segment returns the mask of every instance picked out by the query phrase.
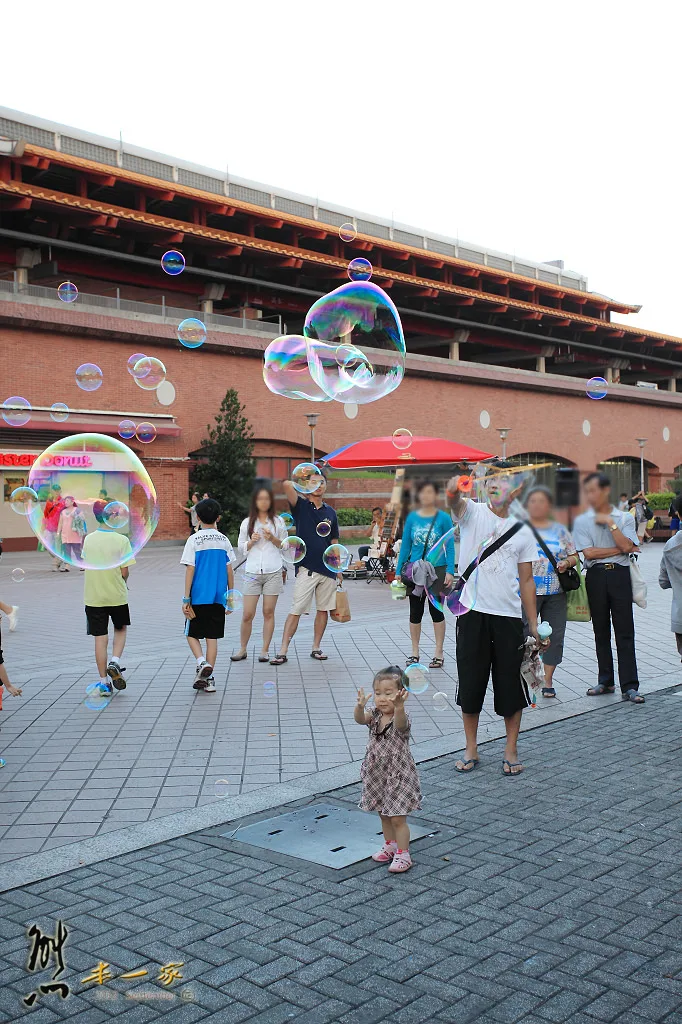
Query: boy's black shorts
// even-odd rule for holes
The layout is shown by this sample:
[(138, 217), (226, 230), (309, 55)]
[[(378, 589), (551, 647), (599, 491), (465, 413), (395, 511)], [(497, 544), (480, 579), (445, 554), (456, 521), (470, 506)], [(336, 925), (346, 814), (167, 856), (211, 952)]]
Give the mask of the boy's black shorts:
[(220, 639), (224, 637), (225, 623), (225, 607), (221, 604), (204, 604), (192, 605), (195, 615), (193, 619), (185, 619), (185, 635), (197, 639)]
[(129, 605), (125, 604), (120, 606), (106, 606), (102, 607), (84, 606), (87, 620), (87, 635), (94, 636), (107, 635), (110, 618), (116, 631), (130, 625)]
[(494, 709), (497, 716), (508, 717), (530, 705), (527, 689), (521, 679), (520, 672), (523, 654), (524, 635), (522, 619), (483, 613), (473, 610), (457, 618), (456, 635), (456, 655), (458, 674), (456, 702), (465, 714), (477, 714), (481, 711), (491, 672), (494, 697)]

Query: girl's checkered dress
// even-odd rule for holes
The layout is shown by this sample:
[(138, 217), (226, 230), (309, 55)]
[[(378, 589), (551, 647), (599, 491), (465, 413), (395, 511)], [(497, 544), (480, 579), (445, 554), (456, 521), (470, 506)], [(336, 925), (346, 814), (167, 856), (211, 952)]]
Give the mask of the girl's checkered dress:
[(402, 816), (421, 808), (421, 797), (420, 784), (416, 766), (409, 749), (410, 727), (409, 718), (406, 731), (397, 730), (392, 721), (380, 732), (381, 713), (378, 709), (374, 709), (369, 726), (369, 741), (361, 771), (363, 786), (362, 798), (359, 807), (366, 811), (375, 811), (384, 816)]

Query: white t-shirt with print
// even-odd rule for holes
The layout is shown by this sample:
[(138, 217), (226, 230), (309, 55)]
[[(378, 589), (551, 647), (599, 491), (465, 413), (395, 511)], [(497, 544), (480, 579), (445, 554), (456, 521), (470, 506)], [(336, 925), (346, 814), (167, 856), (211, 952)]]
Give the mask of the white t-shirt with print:
[[(518, 564), (522, 562), (532, 563), (537, 557), (537, 547), (534, 536), (526, 525), (495, 552), (484, 560), (474, 572), (465, 587), (462, 597), (463, 604), (483, 613), (517, 618), (521, 618), (522, 610), (518, 577)], [(497, 538), (512, 528), (516, 521), (512, 518), (500, 519), (486, 504), (469, 500), (463, 516), (459, 521), (460, 529), (459, 572), (463, 573), (476, 556), (484, 542)]]

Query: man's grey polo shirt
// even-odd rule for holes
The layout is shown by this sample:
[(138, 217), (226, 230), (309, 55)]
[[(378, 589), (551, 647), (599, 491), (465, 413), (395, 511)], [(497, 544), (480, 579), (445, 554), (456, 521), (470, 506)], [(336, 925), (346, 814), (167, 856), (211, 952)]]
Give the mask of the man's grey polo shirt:
[[(614, 548), (613, 532), (608, 526), (595, 523), (595, 511), (590, 509), (576, 518), (572, 532), (575, 546), (578, 551), (591, 547), (602, 548)], [(632, 514), (612, 507), (609, 514), (623, 535), (634, 543), (638, 544), (635, 520)], [(585, 564), (587, 568), (597, 564), (612, 563), (625, 566), (630, 566), (629, 555), (624, 552), (608, 557), (591, 560), (585, 559)]]

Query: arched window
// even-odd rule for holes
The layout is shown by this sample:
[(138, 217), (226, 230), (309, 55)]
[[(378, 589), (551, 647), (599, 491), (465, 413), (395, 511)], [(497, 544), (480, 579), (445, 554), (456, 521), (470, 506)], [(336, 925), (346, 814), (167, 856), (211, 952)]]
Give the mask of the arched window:
[(534, 483), (546, 486), (555, 492), (556, 470), (561, 467), (571, 467), (576, 465), (568, 460), (546, 452), (530, 452), (510, 456), (507, 461), (516, 466), (522, 466), (535, 465), (541, 467), (534, 470)]
[[(625, 492), (629, 497), (640, 491), (641, 477), (640, 458), (624, 456), (614, 458), (601, 463), (596, 467), (600, 472), (604, 472), (611, 480), (611, 498), (615, 503), (619, 495)], [(644, 460), (644, 490), (648, 491), (648, 483), (649, 469), (655, 469), (654, 464)]]

